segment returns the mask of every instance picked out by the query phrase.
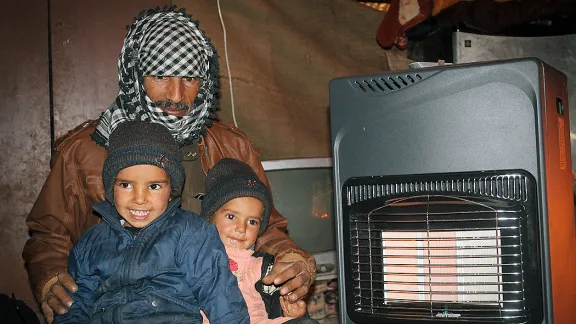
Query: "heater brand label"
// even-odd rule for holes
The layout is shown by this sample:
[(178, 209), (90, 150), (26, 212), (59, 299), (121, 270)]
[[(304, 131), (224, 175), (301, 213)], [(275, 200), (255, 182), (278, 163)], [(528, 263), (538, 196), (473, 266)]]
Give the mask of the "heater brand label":
[(438, 313), (437, 312), (436, 317), (447, 318), (457, 318), (461, 317), (461, 314), (457, 314), (448, 312), (449, 311), (443, 311), (445, 312)]
[(567, 165), (566, 160), (566, 146), (564, 134), (565, 132), (565, 122), (563, 118), (558, 117), (558, 126), (559, 148), (559, 156), (560, 168), (561, 170), (565, 170)]

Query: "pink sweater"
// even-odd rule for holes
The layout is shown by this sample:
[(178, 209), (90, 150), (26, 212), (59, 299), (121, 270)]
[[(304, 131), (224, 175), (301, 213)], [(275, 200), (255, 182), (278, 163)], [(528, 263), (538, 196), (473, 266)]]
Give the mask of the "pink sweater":
[[(247, 305), (251, 323), (261, 323), (272, 324), (283, 323), (293, 318), (290, 317), (281, 317), (273, 319), (268, 319), (268, 315), (266, 311), (264, 303), (260, 294), (255, 288), (255, 283), (261, 279), (261, 270), (263, 259), (251, 257), (254, 251), (235, 248), (226, 246), (226, 251), (230, 260), (230, 270), (234, 273), (238, 280), (238, 284)], [(203, 324), (209, 324), (208, 320), (202, 312), (203, 320)]]

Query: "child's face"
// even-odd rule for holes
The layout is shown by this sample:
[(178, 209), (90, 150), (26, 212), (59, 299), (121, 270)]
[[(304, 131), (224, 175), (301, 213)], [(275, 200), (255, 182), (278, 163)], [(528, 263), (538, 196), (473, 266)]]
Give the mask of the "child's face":
[(229, 201), (216, 211), (211, 221), (217, 228), (221, 239), (224, 244), (233, 247), (247, 249), (251, 247), (255, 242), (257, 238), (263, 212), (264, 208), (263, 203), (258, 199), (250, 197), (240, 197)]
[(162, 169), (156, 166), (150, 165), (136, 165), (121, 170), (117, 175), (114, 185), (114, 202), (116, 209), (129, 226), (138, 228), (142, 228), (146, 226), (161, 215), (166, 210), (171, 194), (171, 188), (169, 175)]

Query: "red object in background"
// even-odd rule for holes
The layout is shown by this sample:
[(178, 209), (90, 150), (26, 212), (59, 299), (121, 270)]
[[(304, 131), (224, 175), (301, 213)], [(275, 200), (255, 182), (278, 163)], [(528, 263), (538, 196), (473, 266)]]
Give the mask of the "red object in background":
[[(378, 28), (376, 39), (379, 45), (386, 49), (390, 48), (395, 44), (401, 49), (406, 48), (407, 42), (405, 38), (401, 37), (406, 30), (426, 20), (431, 14), (432, 5), (431, 4), (431, 0), (392, 0), (390, 7), (384, 17)], [(406, 5), (407, 2), (417, 3), (419, 8), (419, 13), (406, 22), (402, 23), (400, 17), (400, 7)]]

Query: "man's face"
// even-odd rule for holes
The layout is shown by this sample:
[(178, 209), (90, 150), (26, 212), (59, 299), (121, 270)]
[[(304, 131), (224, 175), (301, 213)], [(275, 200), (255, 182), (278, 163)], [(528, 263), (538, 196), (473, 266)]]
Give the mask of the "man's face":
[(254, 244), (257, 238), (264, 209), (263, 203), (258, 199), (251, 197), (240, 197), (229, 201), (216, 211), (210, 221), (216, 226), (222, 241), (225, 245), (242, 249), (248, 249)]
[(156, 103), (158, 107), (168, 114), (176, 116), (184, 116), (188, 114), (192, 107), (200, 88), (200, 84), (199, 80), (195, 78), (181, 77), (149, 76), (145, 76), (143, 86), (149, 98)]
[(130, 167), (123, 169), (118, 173), (114, 185), (114, 204), (119, 214), (131, 227), (142, 228), (146, 226), (163, 214), (167, 207), (171, 192), (170, 178), (166, 171), (154, 165), (135, 165)]

